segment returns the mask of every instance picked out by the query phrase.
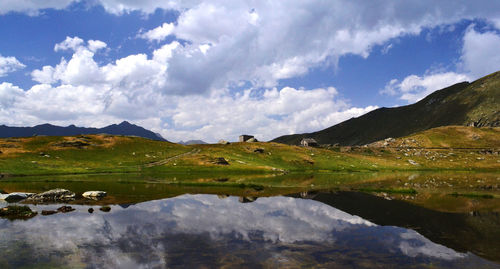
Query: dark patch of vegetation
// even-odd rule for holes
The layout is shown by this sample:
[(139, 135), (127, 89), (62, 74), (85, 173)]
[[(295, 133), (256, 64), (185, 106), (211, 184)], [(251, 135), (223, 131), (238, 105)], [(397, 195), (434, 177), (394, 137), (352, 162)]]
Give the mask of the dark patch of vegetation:
[(37, 215), (37, 212), (32, 211), (28, 206), (23, 206), (11, 205), (13, 206), (8, 206), (0, 209), (0, 217), (6, 218), (10, 220), (14, 220), (19, 219), (25, 220), (33, 217)]
[(450, 194), (451, 196), (458, 197), (476, 198), (490, 199), (494, 198), (494, 196), (490, 194), (471, 193), (459, 193), (455, 192)]
[(400, 189), (378, 188), (361, 188), (355, 190), (362, 192), (382, 193), (401, 194), (417, 194), (418, 192), (414, 189)]
[(82, 141), (65, 141), (58, 143), (53, 146), (62, 147), (73, 147), (81, 149), (85, 147), (90, 145), (89, 143)]

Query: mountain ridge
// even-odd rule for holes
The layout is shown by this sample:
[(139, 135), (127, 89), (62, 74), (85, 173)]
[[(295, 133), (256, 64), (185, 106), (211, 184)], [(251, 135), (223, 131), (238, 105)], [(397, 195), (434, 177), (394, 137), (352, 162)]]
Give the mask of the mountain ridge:
[(124, 121), (118, 124), (112, 124), (102, 128), (86, 127), (78, 127), (73, 124), (66, 126), (66, 127), (54, 125), (47, 123), (42, 124), (31, 127), (11, 127), (4, 125), (0, 125), (0, 138), (15, 137), (29, 137), (38, 135), (55, 136), (61, 136), (84, 135), (105, 133), (107, 134), (114, 135), (137, 136), (154, 140), (163, 141), (168, 141), (160, 135), (135, 124), (132, 124), (127, 121)]
[(298, 145), (303, 138), (314, 138), (321, 144), (362, 145), (370, 143), (390, 137), (401, 137), (436, 127), (454, 125), (466, 125), (479, 127), (488, 126), (500, 126), (500, 72), (496, 72), (472, 82), (462, 82), (434, 92), (423, 99), (413, 104), (399, 107), (377, 109), (356, 118), (352, 118), (338, 124), (316, 132), (281, 136), (271, 141), (294, 145)]

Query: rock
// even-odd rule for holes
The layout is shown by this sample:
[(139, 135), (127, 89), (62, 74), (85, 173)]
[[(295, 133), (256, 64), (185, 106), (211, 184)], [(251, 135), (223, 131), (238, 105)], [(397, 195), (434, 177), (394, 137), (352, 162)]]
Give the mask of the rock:
[(10, 203), (13, 202), (17, 202), (28, 198), (34, 195), (33, 193), (27, 193), (17, 192), (13, 192), (15, 193), (5, 194), (0, 194), (0, 200), (5, 200), (5, 201)]
[(225, 158), (221, 157), (217, 157), (213, 162), (214, 164), (221, 165), (229, 165), (229, 164)]
[(15, 206), (8, 206), (0, 209), (0, 217), (3, 217), (11, 220), (20, 219), (28, 219), (33, 217), (37, 215), (37, 212), (32, 211), (28, 206), (17, 206), (13, 205)]
[(104, 197), (108, 194), (106, 192), (102, 191), (87, 191), (82, 194), (83, 197), (90, 199), (99, 199)]
[(412, 165), (420, 165), (418, 163), (410, 159), (407, 161)]
[(260, 148), (257, 148), (253, 151), (256, 153), (264, 153), (264, 149)]
[(73, 200), (75, 196), (75, 193), (65, 189), (54, 189), (42, 193), (36, 194), (28, 198), (27, 200), (38, 202), (51, 202), (64, 201)]
[(109, 206), (102, 206), (100, 209), (100, 211), (106, 212), (110, 212), (111, 211), (111, 207)]
[(65, 141), (58, 143), (54, 144), (54, 146), (59, 147), (75, 147), (81, 149), (85, 147), (90, 145), (89, 143), (82, 141)]
[(60, 207), (56, 210), (63, 213), (67, 213), (76, 210), (70, 206), (63, 206), (61, 207)]
[(245, 141), (246, 142), (250, 142), (248, 143), (257, 142), (259, 141), (255, 138), (251, 138)]
[(219, 144), (227, 145), (231, 143), (225, 140), (219, 140), (218, 143)]
[(50, 215), (58, 213), (58, 211), (54, 210), (42, 210), (41, 214), (44, 215)]
[(242, 203), (250, 203), (255, 201), (256, 199), (257, 201), (257, 197), (239, 197), (239, 202)]
[(89, 208), (88, 210), (89, 211), (87, 212), (92, 214), (94, 211), (94, 209), (93, 208)]

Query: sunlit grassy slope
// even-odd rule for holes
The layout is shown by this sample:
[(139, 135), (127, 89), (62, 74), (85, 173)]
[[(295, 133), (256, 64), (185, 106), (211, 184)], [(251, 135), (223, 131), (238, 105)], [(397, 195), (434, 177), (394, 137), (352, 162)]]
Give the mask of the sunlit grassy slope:
[(385, 108), (380, 108), (356, 118), (353, 118), (323, 130), (311, 133), (285, 135), (272, 140), (276, 142), (298, 145), (302, 138), (309, 137), (317, 140), (321, 144), (362, 145), (390, 137), (403, 137), (421, 131), (442, 126), (459, 125), (466, 126), (471, 125), (483, 127), (488, 126), (500, 126), (500, 72), (496, 72), (470, 83), (466, 82), (459, 83), (435, 92), (414, 104), (399, 107)]
[(234, 143), (226, 145), (215, 144), (187, 146), (135, 137), (96, 135), (65, 137), (40, 137), (0, 139), (0, 173), (6, 175), (24, 175), (129, 172), (156, 173), (269, 173), (302, 172), (369, 171), (386, 170), (424, 170), (441, 169), (464, 170), (477, 169), (500, 170), (500, 158), (497, 154), (500, 150), (500, 128), (480, 128), (457, 126), (448, 126), (429, 130), (402, 138), (374, 143), (367, 147), (355, 147), (307, 148), (276, 143)]

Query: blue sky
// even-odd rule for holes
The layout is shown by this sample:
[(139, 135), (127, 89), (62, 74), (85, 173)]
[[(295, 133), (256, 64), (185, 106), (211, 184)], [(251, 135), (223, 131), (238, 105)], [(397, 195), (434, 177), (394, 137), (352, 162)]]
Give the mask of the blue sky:
[(201, 139), (212, 142), (222, 139), (235, 140), (240, 133), (251, 133), (264, 141), (285, 134), (317, 131), (383, 106), (388, 107), (413, 103), (436, 90), (464, 80), (471, 81), (500, 69), (500, 3), (493, 1), (343, 1), (291, 1), (287, 2), (251, 1), (197, 1), (63, 0), (41, 1), (27, 0), (23, 1), (3, 1), (0, 6), (0, 124), (23, 126), (45, 123), (99, 127), (126, 120), (160, 133), (169, 140)]

